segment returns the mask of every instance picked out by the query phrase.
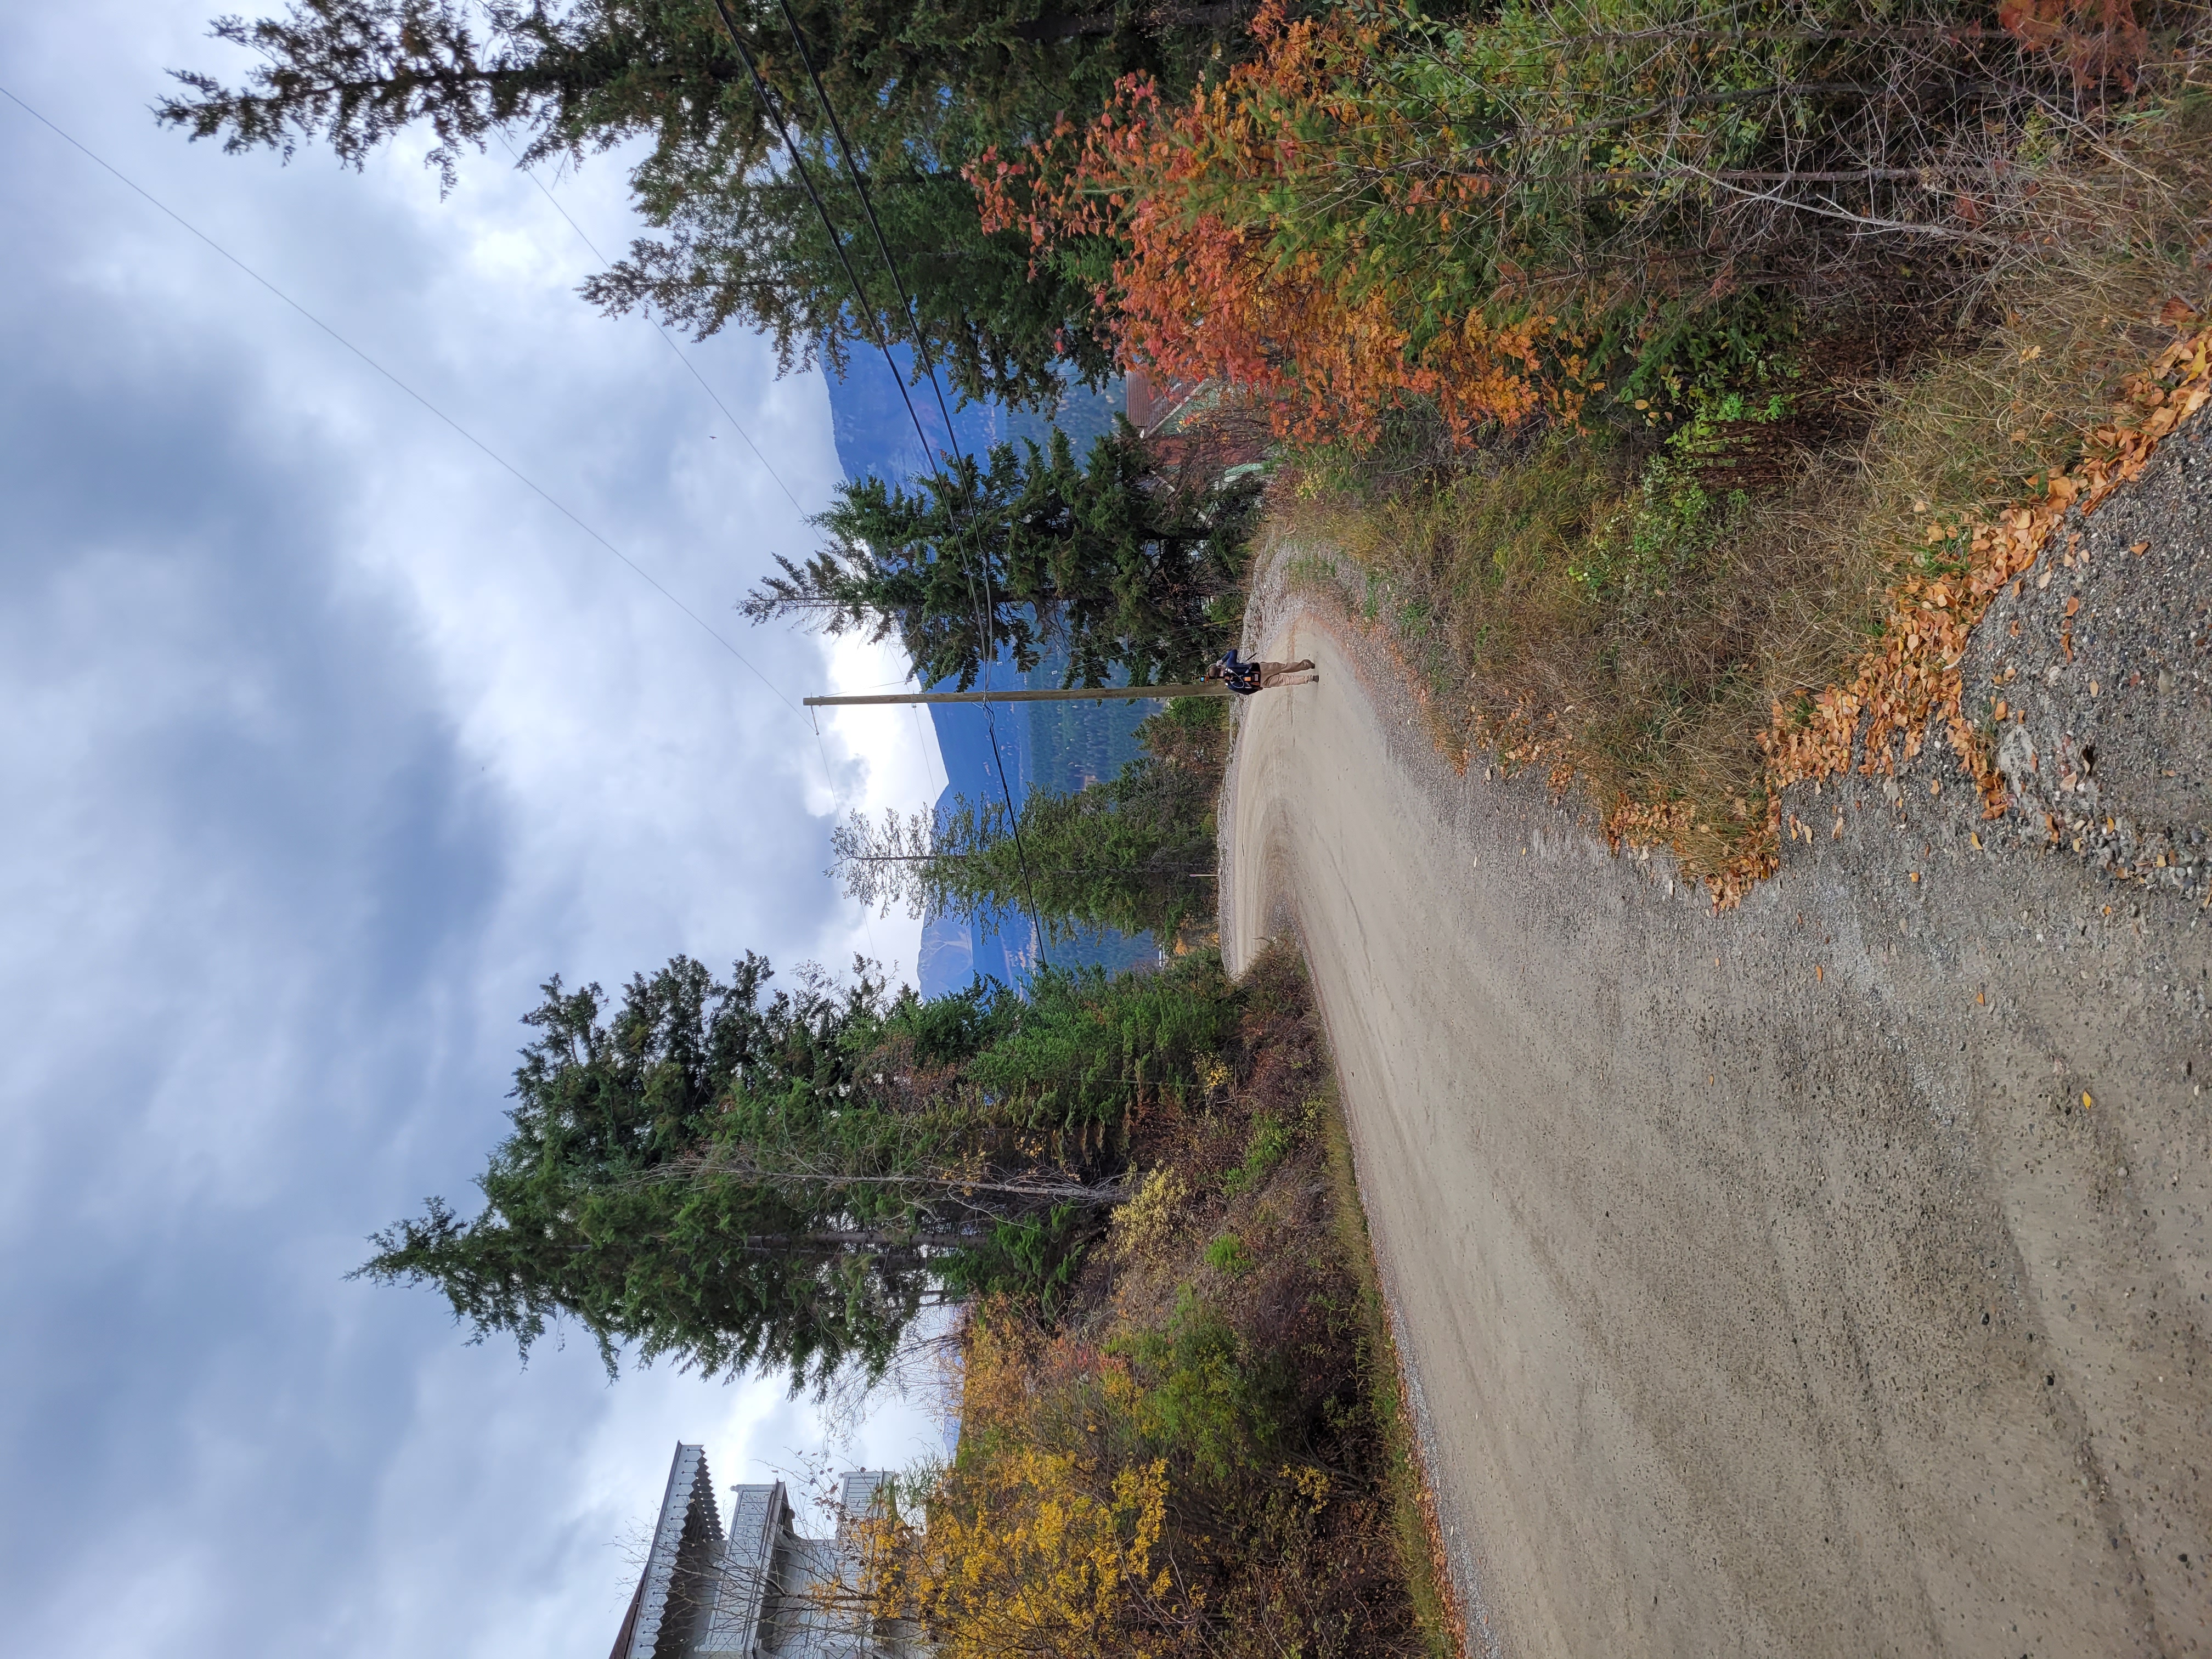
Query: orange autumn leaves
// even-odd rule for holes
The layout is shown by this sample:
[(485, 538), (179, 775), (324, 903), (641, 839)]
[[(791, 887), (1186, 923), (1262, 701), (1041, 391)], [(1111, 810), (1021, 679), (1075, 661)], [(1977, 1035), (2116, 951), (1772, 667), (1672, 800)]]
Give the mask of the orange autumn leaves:
[[(1428, 142), (1389, 101), (1363, 96), (1364, 78), (1380, 44), (1376, 24), (1285, 19), (1272, 0), (1253, 24), (1261, 53), (1172, 109), (1142, 76), (1124, 81), (1114, 105), (1085, 130), (1065, 122), (1049, 140), (1014, 158), (988, 152), (966, 174), (980, 191), (987, 228), (1024, 230), (1041, 259), (1111, 246), (1111, 270), (1092, 271), (1103, 305), (1115, 317), (1122, 360), (1169, 381), (1220, 380), (1252, 394), (1269, 410), (1279, 434), (1302, 440), (1372, 434), (1385, 410), (1410, 397), (1430, 400), (1455, 430), (1521, 418), (1544, 400), (1539, 362), (1554, 319), (1534, 313), (1501, 322), (1477, 312), (1427, 315), (1413, 296), (1440, 286), (1406, 266), (1405, 249), (1443, 243), (1455, 219), (1478, 209), (1490, 185), (1479, 167), (1430, 178), (1399, 165)], [(1376, 236), (1377, 223), (1393, 228), (1388, 259)]]
[[(1813, 842), (1814, 827), (1783, 811), (1782, 793), (1791, 785), (1850, 772), (1887, 776), (1918, 755), (1930, 733), (1941, 729), (1980, 798), (1984, 818), (2001, 817), (2010, 803), (1996, 762), (1995, 728), (2026, 717), (2017, 704), (1996, 696), (1969, 708), (1961, 665), (1973, 631), (2001, 590), (2027, 576), (2039, 558), (2075, 560), (2075, 552), (2050, 550), (2051, 538), (2071, 507), (2091, 512), (2147, 465), (2161, 441), (2212, 399), (2212, 328), (2177, 300), (2159, 314), (2167, 326), (2194, 329), (2124, 384), (2124, 398), (2110, 419), (2083, 434), (2081, 456), (2068, 470), (2032, 482), (2033, 496), (1991, 516), (1929, 514), (1921, 537), (1929, 557), (1920, 572), (1905, 575), (1887, 591), (1877, 641), (1847, 676), (1794, 707), (1777, 702), (1757, 738), (1763, 762), (1757, 787), (1725, 803), (1615, 797), (1601, 820), (1609, 844), (1670, 848), (1702, 875), (1717, 909), (1731, 907), (1778, 868), (1783, 835)], [(1516, 766), (1548, 759), (1553, 793), (1564, 793), (1578, 769), (1574, 734), (1481, 732)], [(2057, 647), (2070, 660), (2076, 599), (2061, 609)]]
[[(1792, 783), (1837, 775), (1849, 769), (1862, 716), (1866, 718), (1860, 771), (1887, 774), (1917, 754), (1932, 724), (1941, 719), (1953, 748), (1983, 796), (1984, 817), (1998, 817), (2006, 808), (2006, 792), (1988, 744), (1964, 708), (1960, 664), (1972, 629), (2003, 586), (2028, 572), (2070, 507), (2091, 513), (2122, 483), (2139, 474), (2163, 438), (2212, 398), (2212, 327), (2176, 343), (2128, 385), (2120, 416), (2089, 434), (2083, 457), (2070, 471), (2048, 478), (2037, 498), (1979, 523), (1930, 525), (1926, 539), (1962, 546), (1966, 568), (1956, 575), (1908, 578), (1893, 589), (1883, 638), (1849, 683), (1823, 690), (1801, 720), (1778, 704), (1760, 744), (1765, 752), (1769, 803), (1767, 832), (1709, 882), (1717, 904), (1729, 904), (1777, 866), (1782, 790)], [(1618, 831), (1638, 828), (1634, 811), (1625, 808)]]
[(2054, 58), (2069, 67), (2077, 88), (2088, 88), (2109, 78), (2130, 89), (2149, 50), (2148, 35), (2136, 15), (2133, 0), (2002, 0), (1997, 14), (1999, 26), (2029, 49)]

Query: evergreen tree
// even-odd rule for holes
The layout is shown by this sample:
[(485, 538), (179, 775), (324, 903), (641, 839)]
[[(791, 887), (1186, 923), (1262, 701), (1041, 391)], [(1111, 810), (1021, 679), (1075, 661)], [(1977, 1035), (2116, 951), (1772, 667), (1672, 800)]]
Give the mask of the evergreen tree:
[(1115, 777), (1072, 793), (1031, 793), (1020, 809), (1018, 843), (1002, 805), (960, 800), (943, 815), (925, 812), (872, 823), (858, 813), (831, 835), (846, 891), (865, 903), (975, 919), (1035, 905), (1048, 937), (1062, 939), (1102, 927), (1172, 939), (1193, 915), (1210, 910), (1215, 896), (1210, 878), (1217, 860), (1214, 804), (1219, 784), (1224, 720), (1219, 702), (1186, 698), (1139, 728), (1147, 751)]
[[(640, 212), (668, 238), (639, 242), (627, 259), (586, 286), (591, 298), (615, 311), (651, 302), (702, 334), (733, 320), (773, 334), (787, 366), (808, 361), (818, 341), (833, 359), (872, 335), (797, 179), (784, 178), (775, 135), (711, 0), (547, 0), (474, 5), (458, 0), (294, 0), (282, 18), (216, 20), (213, 34), (260, 56), (240, 88), (199, 72), (178, 72), (185, 91), (157, 106), (159, 119), (236, 151), (324, 143), (352, 166), (404, 131), (425, 128), (435, 141), (427, 158), (452, 188), (462, 154), (500, 133), (520, 140), (523, 161), (573, 161), (640, 138), (652, 146), (631, 179)], [(1103, 106), (1117, 76), (1144, 71), (1179, 89), (1241, 39), (1242, 5), (1055, 7), (1043, 0), (792, 0), (791, 11), (872, 182), (885, 230), (920, 304), (925, 336), (967, 394), (1035, 403), (1058, 394), (1057, 360), (1094, 379), (1111, 371), (1085, 288), (1030, 271), (1025, 236), (984, 236), (961, 167), (994, 143), (1010, 149), (1049, 131), (1062, 112), (1079, 123)], [(819, 179), (838, 179), (825, 146), (828, 127), (775, 0), (730, 0), (729, 9), (786, 119), (812, 147)], [(870, 242), (861, 240), (854, 260), (868, 286), (865, 306), (896, 336), (910, 331)], [(850, 182), (825, 192), (844, 235), (866, 236)]]
[(563, 1316), (588, 1331), (611, 1371), (622, 1345), (713, 1374), (757, 1364), (788, 1370), (796, 1389), (848, 1364), (879, 1370), (916, 1310), (945, 1283), (972, 1279), (979, 1260), (1020, 1259), (1022, 1245), (1055, 1239), (1058, 1261), (1082, 1235), (1077, 1218), (1122, 1195), (1077, 1158), (1047, 1162), (1005, 1121), (1005, 1110), (1051, 1085), (1003, 1066), (988, 1097), (966, 1076), (976, 1056), (1019, 1025), (1019, 1006), (986, 987), (933, 1003), (887, 999), (865, 964), (842, 988), (810, 972), (795, 990), (764, 996), (769, 964), (748, 954), (726, 984), (682, 957), (651, 977), (634, 976), (611, 1017), (596, 984), (571, 993), (549, 980), (515, 1078), (510, 1133), (489, 1157), (478, 1214), (464, 1221), (444, 1200), (374, 1237), (369, 1279), (434, 1284), (476, 1337), (511, 1334), (525, 1352)]
[[(819, 142), (807, 139), (808, 166), (868, 300), (866, 313), (854, 309), (850, 277), (802, 185), (785, 175), (730, 185), (670, 178), (648, 164), (633, 177), (640, 208), (665, 234), (634, 241), (628, 255), (581, 285), (582, 296), (611, 317), (646, 307), (702, 339), (732, 324), (764, 331), (775, 344), (781, 373), (818, 362), (842, 374), (855, 351), (872, 355), (878, 326), (888, 338), (911, 342), (915, 331), (879, 258), (855, 191)], [(1086, 282), (1053, 268), (1033, 269), (1026, 236), (983, 231), (972, 186), (956, 172), (895, 157), (867, 179), (869, 204), (896, 259), (921, 337), (951, 391), (967, 399), (1053, 408), (1071, 380), (1099, 386), (1118, 372)]]
[(913, 493), (871, 476), (840, 485), (838, 504), (815, 520), (832, 542), (804, 564), (779, 557), (782, 572), (749, 595), (742, 609), (754, 622), (793, 616), (835, 635), (857, 629), (876, 641), (896, 634), (925, 682), (951, 680), (966, 690), (1001, 647), (1024, 672), (1038, 665), (1047, 641), (1065, 640), (1070, 658), (1065, 684), (1099, 686), (1121, 670), (1136, 684), (1194, 678), (1225, 644), (1228, 621), (1215, 601), (1234, 585), (1256, 485), (1246, 480), (1221, 489), (1175, 488), (1152, 472), (1135, 434), (1123, 423), (1117, 434), (1098, 440), (1079, 467), (1065, 435), (1055, 431), (1049, 447), (994, 445), (986, 464), (971, 456), (945, 456), (939, 471), (916, 479)]

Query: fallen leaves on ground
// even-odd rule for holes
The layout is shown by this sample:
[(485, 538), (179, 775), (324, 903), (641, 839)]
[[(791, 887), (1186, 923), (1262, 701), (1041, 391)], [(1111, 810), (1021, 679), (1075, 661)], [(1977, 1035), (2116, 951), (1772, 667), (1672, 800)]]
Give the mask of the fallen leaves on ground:
[[(2001, 817), (2008, 801), (1990, 740), (1962, 711), (1960, 668), (1972, 629), (2000, 592), (2030, 569), (2070, 507), (2089, 514), (2147, 465), (2160, 441), (2212, 398), (2212, 327), (2169, 346), (2144, 374), (2130, 379), (2116, 419), (2088, 434), (2082, 457), (2070, 471), (2044, 479), (2039, 495), (1984, 521), (1930, 525), (1928, 541), (1965, 544), (1967, 567), (1963, 574), (1907, 578), (1893, 589), (1883, 635), (1849, 684), (1830, 687), (1812, 699), (1809, 716), (1799, 721), (1778, 702), (1759, 741), (1766, 755), (1767, 813), (1765, 834), (1751, 838), (1735, 859), (1705, 878), (1717, 910), (1734, 906), (1754, 884), (1778, 868), (1782, 792), (1791, 784), (1835, 776), (1850, 770), (1856, 747), (1861, 774), (1893, 775), (1900, 761), (1915, 758), (1937, 720), (1983, 799), (1984, 818)], [(1686, 809), (1623, 802), (1606, 821), (1608, 837), (1638, 843), (1670, 839)], [(2078, 612), (2079, 598), (2069, 598), (2066, 616)], [(2070, 660), (2070, 628), (2061, 638)], [(2048, 568), (2038, 578), (2038, 588), (2048, 585)]]

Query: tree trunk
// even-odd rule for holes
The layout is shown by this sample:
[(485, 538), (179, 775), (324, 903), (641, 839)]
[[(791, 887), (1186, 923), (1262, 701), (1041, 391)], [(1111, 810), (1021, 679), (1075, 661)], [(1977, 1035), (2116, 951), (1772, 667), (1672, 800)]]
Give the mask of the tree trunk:
[[(1117, 33), (1123, 26), (1115, 13), (1078, 13), (1054, 11), (1018, 26), (1014, 31), (1018, 38), (1041, 44), (1084, 37), (1108, 36)], [(1140, 15), (1140, 26), (1158, 28), (1165, 27), (1217, 27), (1236, 21), (1256, 9), (1246, 0), (1215, 0), (1215, 3), (1194, 4), (1164, 3), (1146, 8)]]
[(1015, 27), (1015, 37), (1037, 44), (1045, 44), (1085, 36), (1111, 35), (1118, 28), (1118, 21), (1113, 14), (1076, 14), (1063, 12), (1049, 12)]

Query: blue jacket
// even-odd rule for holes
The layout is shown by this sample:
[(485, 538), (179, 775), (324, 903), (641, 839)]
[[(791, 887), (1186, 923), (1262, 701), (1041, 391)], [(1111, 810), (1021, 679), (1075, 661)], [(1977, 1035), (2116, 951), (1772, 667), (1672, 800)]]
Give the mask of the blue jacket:
[(1218, 665), (1222, 677), (1234, 693), (1249, 696), (1261, 689), (1261, 669), (1260, 664), (1240, 662), (1237, 650), (1232, 648), (1224, 653)]

